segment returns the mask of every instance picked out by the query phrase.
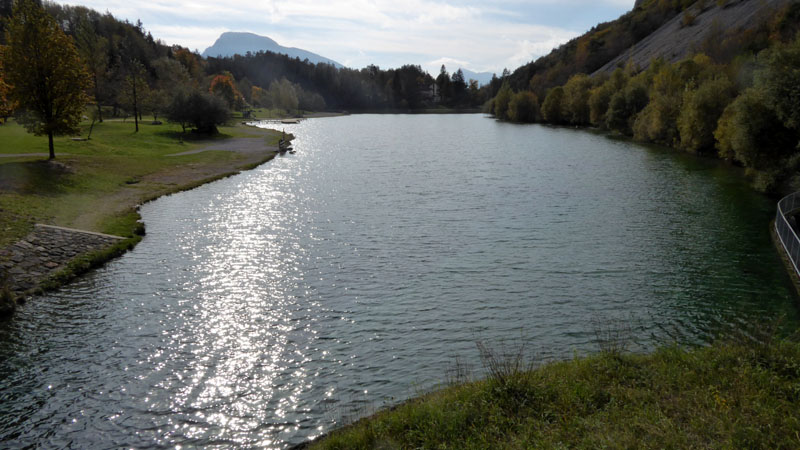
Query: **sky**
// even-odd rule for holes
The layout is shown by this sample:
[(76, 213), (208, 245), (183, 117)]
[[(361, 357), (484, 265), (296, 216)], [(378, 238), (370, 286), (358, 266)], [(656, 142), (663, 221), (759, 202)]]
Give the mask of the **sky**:
[(283, 46), (301, 48), (324, 56), (352, 68), (361, 68), (373, 63), (385, 69), (416, 63), (436, 76), (442, 63), (452, 71), (459, 67), (479, 72), (501, 73), (505, 67), (512, 71), (588, 30), (596, 24), (615, 19), (632, 8), (635, 0), (500, 0), (496, 1), (380, 0), (224, 0), (77, 0), (58, 3), (86, 6), (134, 22), (141, 20), (145, 29), (169, 45), (177, 44), (201, 52), (211, 45), (224, 31), (244, 31), (270, 37)]

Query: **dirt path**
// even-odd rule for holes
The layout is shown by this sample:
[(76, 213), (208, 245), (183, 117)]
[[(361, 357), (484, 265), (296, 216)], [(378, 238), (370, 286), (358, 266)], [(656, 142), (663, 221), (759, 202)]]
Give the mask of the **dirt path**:
[(277, 146), (267, 145), (265, 140), (266, 134), (257, 129), (247, 132), (254, 137), (234, 138), (218, 141), (198, 149), (164, 156), (171, 157), (194, 154), (207, 151), (223, 151), (236, 153), (236, 157), (226, 161), (207, 163), (191, 163), (146, 175), (137, 183), (123, 187), (114, 193), (95, 200), (96, 208), (77, 217), (68, 226), (80, 229), (98, 229), (97, 225), (106, 217), (127, 211), (139, 205), (143, 202), (160, 196), (190, 188), (211, 180), (234, 174), (272, 159), (278, 152)]
[[(0, 154), (0, 158), (4, 158), (25, 157), (47, 157), (50, 155), (47, 153), (22, 153), (18, 154)], [(62, 153), (60, 153), (60, 155), (65, 155)]]
[(263, 152), (263, 148), (268, 146), (262, 142), (258, 141), (257, 137), (246, 137), (244, 138), (233, 138), (211, 144), (198, 149), (167, 155), (166, 156), (171, 157), (189, 155), (210, 151), (220, 151), (237, 152), (247, 154), (258, 153)]

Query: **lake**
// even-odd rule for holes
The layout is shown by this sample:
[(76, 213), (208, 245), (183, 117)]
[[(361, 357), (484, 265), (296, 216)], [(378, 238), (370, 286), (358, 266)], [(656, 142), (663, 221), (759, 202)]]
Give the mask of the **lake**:
[(631, 351), (647, 351), (665, 344), (701, 345), (779, 315), (790, 328), (800, 323), (796, 296), (767, 231), (776, 204), (748, 188), (740, 171), (721, 163), (615, 139), (590, 131), (500, 123), (480, 115), (357, 115), (304, 121), (296, 125), (262, 124), (296, 134), (296, 154), (280, 156), (253, 170), (142, 206), (148, 234), (133, 251), (55, 293), (31, 301), (0, 327), (0, 441), (8, 448), (31, 446), (88, 448), (197, 446), (286, 448), (356, 417), (413, 396), (444, 383), (456, 360), (482, 374), (476, 341), (497, 349), (525, 347), (537, 362), (598, 352), (610, 336), (619, 336)]

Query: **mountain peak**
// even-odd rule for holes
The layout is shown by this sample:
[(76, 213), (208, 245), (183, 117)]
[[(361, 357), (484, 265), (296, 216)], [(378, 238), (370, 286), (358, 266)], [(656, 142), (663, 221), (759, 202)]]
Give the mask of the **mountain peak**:
[(322, 63), (331, 64), (338, 68), (344, 67), (337, 62), (309, 51), (296, 48), (291, 48), (282, 46), (272, 39), (266, 36), (263, 36), (248, 32), (238, 32), (231, 31), (222, 33), (212, 46), (207, 48), (202, 54), (203, 57), (228, 57), (236, 54), (244, 55), (248, 52), (255, 53), (259, 51), (267, 51), (287, 55), (293, 58), (298, 58), (302, 60), (308, 59), (312, 63)]

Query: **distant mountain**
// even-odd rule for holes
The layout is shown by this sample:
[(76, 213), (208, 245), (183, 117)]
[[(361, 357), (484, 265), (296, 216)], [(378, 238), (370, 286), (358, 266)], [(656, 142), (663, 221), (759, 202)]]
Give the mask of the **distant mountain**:
[(491, 80), (494, 73), (488, 72), (483, 72), (479, 73), (475, 72), (462, 68), (461, 69), (464, 77), (467, 82), (471, 79), (478, 81), (480, 87), (488, 84)]
[(205, 50), (202, 54), (203, 57), (229, 57), (235, 54), (244, 55), (248, 52), (256, 53), (259, 51), (267, 51), (287, 55), (293, 58), (297, 57), (301, 60), (307, 59), (312, 63), (324, 63), (331, 64), (338, 68), (344, 67), (337, 62), (306, 50), (295, 48), (284, 47), (280, 45), (272, 39), (268, 37), (245, 32), (224, 32), (216, 41), (213, 45)]

